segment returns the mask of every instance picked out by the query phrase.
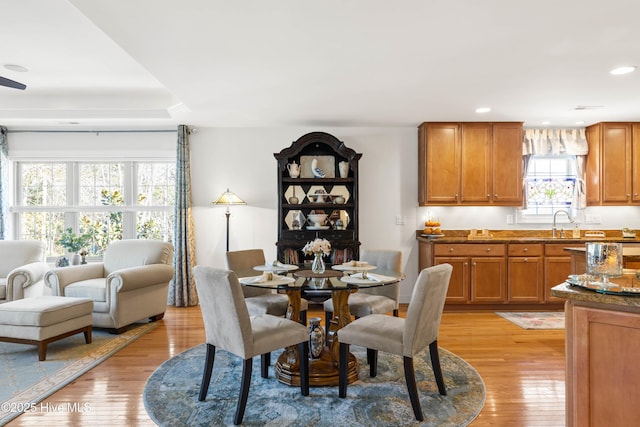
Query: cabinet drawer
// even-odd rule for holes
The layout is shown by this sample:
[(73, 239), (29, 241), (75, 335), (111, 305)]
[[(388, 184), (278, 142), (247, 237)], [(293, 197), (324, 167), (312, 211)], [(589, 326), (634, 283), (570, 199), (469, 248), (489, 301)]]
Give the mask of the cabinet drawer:
[(544, 254), (543, 244), (508, 244), (508, 256), (540, 256)]
[(569, 257), (571, 254), (563, 249), (570, 247), (578, 247), (583, 248), (585, 244), (579, 244), (575, 243), (563, 243), (545, 244), (544, 247), (545, 247), (544, 252), (546, 256), (565, 256)]
[(464, 243), (460, 244), (435, 243), (434, 246), (434, 256), (505, 256), (505, 244), (468, 244)]

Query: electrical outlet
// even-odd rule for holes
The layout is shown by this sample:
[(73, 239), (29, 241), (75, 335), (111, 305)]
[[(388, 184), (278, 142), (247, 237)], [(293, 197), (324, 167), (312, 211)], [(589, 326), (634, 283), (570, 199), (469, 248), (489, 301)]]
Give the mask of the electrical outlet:
[(506, 221), (507, 225), (508, 223), (509, 225), (514, 224), (514, 219), (513, 215), (507, 215)]
[(405, 225), (406, 223), (406, 217), (401, 215), (396, 215), (396, 225)]
[(585, 222), (588, 224), (600, 224), (601, 222), (601, 216), (599, 215), (592, 214), (588, 214), (586, 215), (585, 216)]

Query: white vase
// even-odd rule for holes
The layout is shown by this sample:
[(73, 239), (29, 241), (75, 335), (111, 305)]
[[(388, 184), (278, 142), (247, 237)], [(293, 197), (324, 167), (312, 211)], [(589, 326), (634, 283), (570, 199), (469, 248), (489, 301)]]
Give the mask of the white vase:
[(71, 265), (80, 265), (82, 261), (82, 258), (80, 254), (78, 253), (76, 253), (72, 255), (70, 262)]

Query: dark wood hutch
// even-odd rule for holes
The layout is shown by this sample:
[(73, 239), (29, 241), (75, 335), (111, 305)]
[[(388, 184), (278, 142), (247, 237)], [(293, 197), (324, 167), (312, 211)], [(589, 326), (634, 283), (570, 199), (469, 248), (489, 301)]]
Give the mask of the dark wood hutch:
[[(327, 239), (332, 245), (332, 254), (324, 259), (327, 263), (333, 264), (359, 258), (358, 205), (358, 162), (362, 155), (349, 148), (334, 136), (323, 132), (312, 132), (302, 136), (280, 152), (274, 154), (277, 161), (278, 197), (278, 229), (277, 256), (279, 261), (292, 264), (302, 264), (306, 261), (311, 261), (311, 256), (305, 256), (302, 249), (306, 243), (318, 237)], [(314, 225), (308, 221), (308, 216), (313, 213), (325, 213), (328, 217), (322, 225)], [(300, 175), (290, 173), (290, 169), (297, 169)]]

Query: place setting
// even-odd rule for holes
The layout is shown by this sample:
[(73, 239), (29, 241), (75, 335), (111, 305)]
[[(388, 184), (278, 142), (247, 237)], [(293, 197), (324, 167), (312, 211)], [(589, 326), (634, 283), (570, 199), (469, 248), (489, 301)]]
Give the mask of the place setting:
[(343, 271), (345, 275), (340, 278), (341, 281), (351, 284), (369, 284), (380, 283), (382, 284), (397, 281), (397, 278), (379, 274), (371, 273), (372, 270), (376, 270), (378, 267), (365, 261), (352, 260), (344, 263), (332, 266), (333, 270)]
[(267, 264), (254, 266), (253, 269), (257, 271), (277, 273), (288, 272), (294, 271), (299, 269), (299, 266), (291, 264), (286, 264), (276, 260), (272, 262)]
[(239, 281), (242, 285), (254, 285), (258, 284), (262, 287), (271, 287), (276, 288), (280, 285), (289, 284), (296, 282), (296, 278), (280, 275), (270, 271), (265, 271), (262, 275), (256, 276), (252, 276), (240, 278)]

